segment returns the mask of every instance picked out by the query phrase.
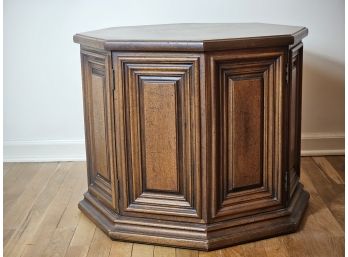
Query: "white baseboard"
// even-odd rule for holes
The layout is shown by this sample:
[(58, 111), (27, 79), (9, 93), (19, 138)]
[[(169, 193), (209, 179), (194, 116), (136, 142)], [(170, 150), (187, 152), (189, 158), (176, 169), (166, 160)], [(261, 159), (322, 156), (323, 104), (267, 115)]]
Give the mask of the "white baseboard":
[[(41, 141), (4, 141), (4, 162), (42, 162), (65, 161), (85, 161), (86, 157), (84, 140), (45, 140)], [(302, 146), (301, 155), (304, 156), (333, 155), (344, 155), (345, 152), (344, 147), (345, 144), (344, 139), (344, 134), (310, 133), (302, 135)]]
[(42, 162), (65, 161), (84, 161), (86, 158), (85, 149), (85, 145), (84, 140), (44, 140), (40, 141), (4, 141), (4, 162)]
[(331, 155), (345, 155), (345, 138), (344, 133), (303, 133), (301, 143), (301, 156), (310, 156)]

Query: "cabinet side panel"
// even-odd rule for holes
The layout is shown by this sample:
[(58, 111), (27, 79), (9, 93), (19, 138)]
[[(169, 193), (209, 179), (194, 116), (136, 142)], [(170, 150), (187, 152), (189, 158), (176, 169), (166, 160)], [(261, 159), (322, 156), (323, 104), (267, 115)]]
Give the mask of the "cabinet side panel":
[(81, 49), (82, 68), (84, 100), (85, 126), (86, 141), (87, 163), (89, 185), (88, 189), (90, 193), (98, 199), (102, 201), (108, 206), (113, 209), (117, 209), (115, 183), (116, 172), (115, 167), (113, 126), (113, 108), (111, 108), (113, 103), (112, 96), (112, 88), (109, 77), (110, 73), (110, 57), (107, 53)]
[(289, 171), (290, 197), (291, 197), (296, 188), (299, 180), (300, 174), (300, 162), (301, 140), (301, 121), (302, 83), (302, 52), (303, 46), (301, 42), (300, 44), (296, 46), (290, 50), (289, 61), (289, 88), (290, 92), (289, 107), (289, 163), (288, 169)]

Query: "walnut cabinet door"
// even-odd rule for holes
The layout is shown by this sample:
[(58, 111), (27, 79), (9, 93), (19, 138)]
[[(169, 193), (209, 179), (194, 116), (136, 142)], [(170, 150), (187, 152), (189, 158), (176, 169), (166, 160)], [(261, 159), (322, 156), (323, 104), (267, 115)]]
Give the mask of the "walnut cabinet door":
[(113, 60), (115, 80), (115, 93), (117, 157), (117, 169), (119, 173), (120, 211), (122, 215), (147, 218), (158, 218), (170, 220), (196, 221), (201, 219), (201, 194), (200, 147), (199, 110), (200, 93), (199, 74), (199, 55), (123, 53), (113, 53)]

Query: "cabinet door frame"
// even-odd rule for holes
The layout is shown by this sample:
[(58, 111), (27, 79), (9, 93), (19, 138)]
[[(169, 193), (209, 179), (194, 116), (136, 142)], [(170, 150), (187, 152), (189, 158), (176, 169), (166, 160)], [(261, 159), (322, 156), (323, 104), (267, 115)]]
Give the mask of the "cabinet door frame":
[[(287, 48), (273, 48), (271, 49), (263, 49), (261, 53), (258, 49), (215, 52), (209, 54), (206, 59), (206, 65), (208, 70), (207, 87), (207, 101), (210, 105), (207, 124), (211, 124), (208, 148), (211, 152), (211, 158), (209, 162), (208, 180), (210, 180), (211, 192), (210, 202), (209, 219), (212, 222), (248, 216), (264, 211), (270, 211), (284, 208), (286, 195), (285, 190), (285, 169), (284, 165), (286, 149), (285, 135), (286, 135), (284, 123), (286, 116), (286, 108), (284, 100), (286, 94), (285, 71)], [(233, 90), (234, 83), (239, 80), (246, 81), (250, 79), (259, 80), (260, 85), (262, 85), (261, 92), (262, 99), (260, 109), (265, 108), (260, 115), (262, 127), (260, 134), (261, 147), (260, 174), (260, 182), (234, 190), (229, 190), (227, 181), (237, 171), (233, 169), (233, 158), (237, 158), (232, 151), (228, 150), (228, 131), (233, 130), (233, 123), (231, 127), (226, 117), (233, 116), (233, 108), (228, 105), (234, 99), (226, 99), (229, 90)], [(236, 141), (231, 143), (233, 148)]]
[[(115, 86), (116, 130), (117, 143), (116, 148), (118, 169), (120, 173), (120, 215), (147, 218), (157, 218), (169, 220), (195, 222), (202, 219), (201, 183), (200, 152), (201, 148), (200, 139), (200, 94), (200, 55), (194, 54), (150, 53), (139, 53), (113, 52), (113, 61)], [(175, 111), (177, 116), (176, 121), (177, 146), (176, 163), (178, 178), (178, 188), (172, 192), (165, 190), (149, 190), (146, 186), (146, 164), (145, 160), (144, 111), (144, 92), (145, 84), (154, 85), (161, 83), (165, 85), (174, 85), (176, 98)]]
[[(118, 206), (116, 185), (117, 177), (115, 168), (114, 145), (114, 138), (113, 85), (110, 79), (111, 69), (111, 54), (84, 47), (80, 51), (81, 55), (84, 109), (85, 135), (86, 143), (88, 180), (88, 190), (92, 195), (112, 209), (117, 212)], [(105, 161), (103, 165), (106, 171), (97, 170), (100, 161)], [(97, 95), (95, 90), (99, 90), (98, 93), (102, 95), (102, 100), (96, 98)], [(101, 118), (97, 108), (100, 108), (103, 114)], [(102, 119), (101, 122), (95, 122), (96, 118)], [(103, 124), (104, 128), (94, 128)], [(95, 145), (101, 142), (103, 144), (98, 146)], [(104, 137), (96, 139), (98, 135)], [(105, 156), (100, 156), (103, 152)], [(104, 148), (102, 152), (100, 147)]]

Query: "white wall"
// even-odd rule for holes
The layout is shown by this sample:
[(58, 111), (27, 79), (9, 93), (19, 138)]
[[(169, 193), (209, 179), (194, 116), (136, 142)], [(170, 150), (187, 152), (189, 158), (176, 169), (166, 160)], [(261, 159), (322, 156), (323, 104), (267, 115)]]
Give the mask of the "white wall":
[(8, 161), (13, 160), (61, 160), (84, 159), (83, 139), (84, 139), (79, 51), (79, 46), (71, 41), (74, 33), (114, 26), (182, 22), (263, 22), (305, 26), (309, 28), (309, 35), (305, 40), (303, 100), (303, 146), (305, 154), (326, 153), (342, 153), (344, 144), (344, 0), (309, 0), (305, 1), (297, 0), (244, 1), (216, 0), (191, 1), (187, 0), (165, 1), (161, 0), (139, 1), (102, 0), (98, 1), (78, 0), (74, 1), (60, 0), (45, 1), (41, 0), (4, 0), (4, 159)]

